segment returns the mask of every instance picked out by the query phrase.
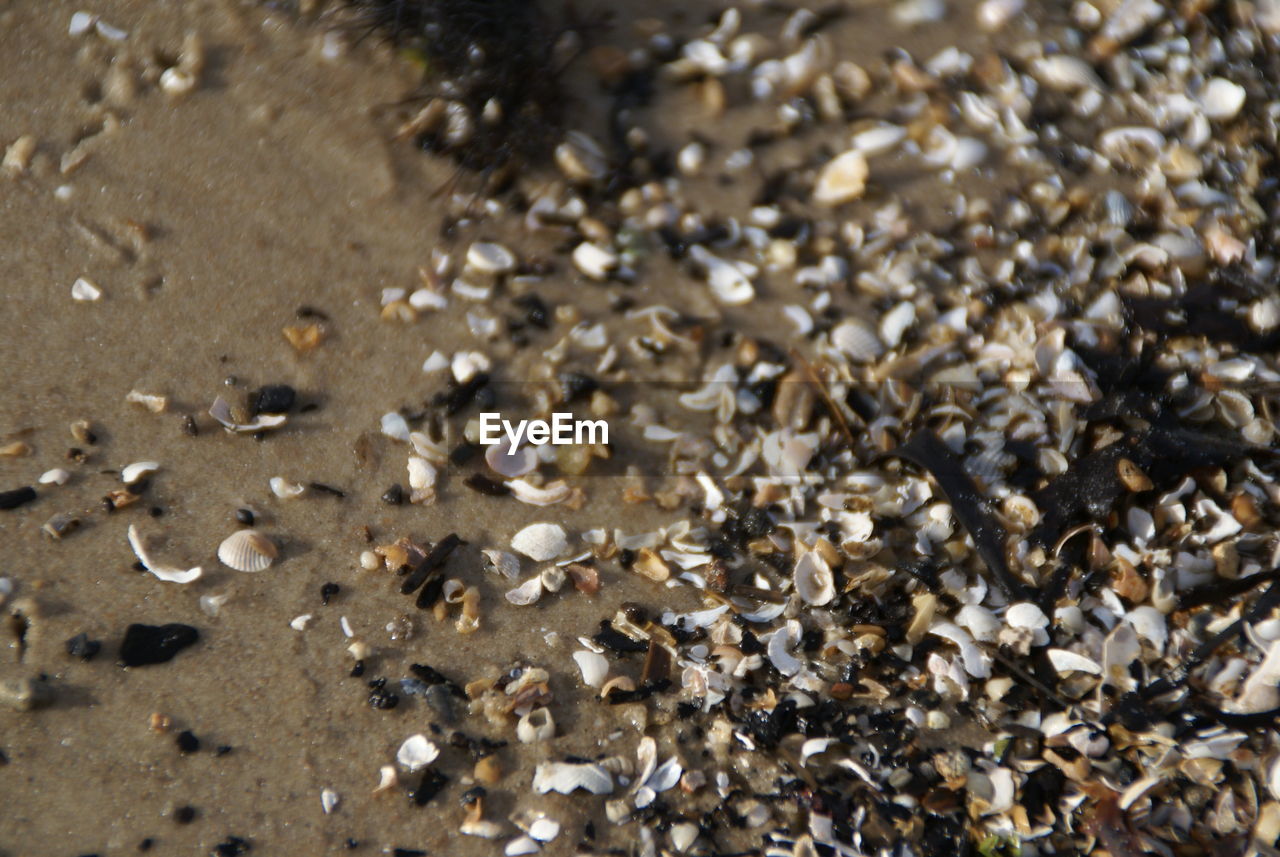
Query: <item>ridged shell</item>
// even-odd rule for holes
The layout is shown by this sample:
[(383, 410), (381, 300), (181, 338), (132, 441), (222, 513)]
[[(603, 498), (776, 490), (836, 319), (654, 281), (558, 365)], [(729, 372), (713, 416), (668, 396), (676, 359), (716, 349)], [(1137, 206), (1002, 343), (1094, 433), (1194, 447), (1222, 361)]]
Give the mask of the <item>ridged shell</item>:
[(250, 573), (261, 572), (270, 566), (278, 555), (278, 547), (268, 538), (257, 530), (247, 529), (237, 531), (223, 540), (218, 549), (218, 558), (225, 565), (238, 571)]

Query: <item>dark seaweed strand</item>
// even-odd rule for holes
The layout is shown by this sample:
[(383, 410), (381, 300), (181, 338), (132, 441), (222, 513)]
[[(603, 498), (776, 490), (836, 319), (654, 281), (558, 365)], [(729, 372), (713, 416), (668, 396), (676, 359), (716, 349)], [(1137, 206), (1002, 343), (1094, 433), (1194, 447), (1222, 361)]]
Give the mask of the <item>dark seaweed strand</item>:
[(452, 552), (462, 541), (456, 533), (450, 533), (434, 546), (423, 558), (416, 568), (412, 569), (401, 585), (401, 593), (406, 595), (412, 593), (425, 583), (430, 575), (444, 563)]

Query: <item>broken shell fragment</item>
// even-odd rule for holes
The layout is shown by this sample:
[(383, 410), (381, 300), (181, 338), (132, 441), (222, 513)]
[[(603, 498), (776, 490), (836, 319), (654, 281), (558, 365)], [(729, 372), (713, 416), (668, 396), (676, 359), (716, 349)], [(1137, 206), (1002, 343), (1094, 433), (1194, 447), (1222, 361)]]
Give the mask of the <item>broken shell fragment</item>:
[(411, 736), (404, 741), (397, 752), (396, 758), (398, 763), (410, 772), (418, 770), (433, 762), (439, 756), (439, 748), (422, 734), (418, 733)]
[(248, 573), (260, 572), (269, 567), (278, 555), (277, 546), (268, 538), (257, 530), (247, 529), (234, 532), (221, 543), (217, 552), (219, 560), (225, 565), (235, 570)]
[(539, 707), (530, 711), (518, 721), (516, 731), (518, 739), (523, 743), (530, 744), (543, 742), (555, 737), (555, 724), (550, 712), (546, 707)]
[(136, 526), (131, 524), (128, 531), (128, 540), (138, 559), (147, 570), (163, 581), (184, 584), (189, 583), (199, 578), (202, 574), (202, 567), (199, 566), (184, 570), (158, 562), (151, 555), (143, 539)]
[(817, 606), (829, 604), (836, 595), (831, 567), (816, 551), (812, 550), (806, 552), (796, 564), (793, 576), (796, 592), (804, 602)]
[(508, 273), (515, 269), (517, 260), (514, 254), (507, 248), (501, 244), (490, 242), (476, 242), (469, 247), (466, 256), (466, 263), (469, 268), (478, 273), (491, 276), (495, 276)]
[(528, 606), (537, 602), (541, 597), (543, 590), (543, 583), (540, 575), (535, 575), (527, 580), (521, 585), (506, 592), (505, 597), (512, 604), (518, 606)]
[(511, 543), (513, 549), (536, 561), (549, 561), (557, 558), (567, 552), (569, 546), (565, 531), (560, 525), (552, 523), (534, 523), (516, 533)]
[(603, 685), (608, 673), (609, 664), (607, 659), (601, 654), (584, 649), (574, 653), (573, 657), (581, 671), (584, 684), (590, 687), (597, 688)]
[(562, 794), (570, 794), (576, 790), (581, 790), (598, 795), (610, 794), (613, 790), (613, 782), (610, 773), (600, 765), (592, 763), (549, 762), (540, 764), (536, 767), (533, 782), (533, 788), (542, 795), (552, 791)]
[(158, 470), (160, 466), (157, 462), (151, 461), (141, 461), (125, 466), (121, 472), (121, 480), (127, 484), (134, 484), (148, 475)]
[(100, 288), (91, 281), (85, 278), (78, 278), (74, 283), (72, 287), (71, 292), (73, 299), (84, 302), (90, 302), (99, 300), (102, 296), (102, 292)]
[(837, 156), (822, 168), (815, 183), (812, 200), (817, 204), (826, 207), (835, 207), (860, 198), (865, 192), (869, 169), (865, 155), (857, 149), (851, 149)]
[(238, 433), (251, 433), (278, 428), (284, 425), (287, 421), (287, 416), (282, 414), (259, 414), (252, 420), (248, 422), (240, 422), (235, 418), (231, 406), (223, 397), (219, 396), (210, 407), (208, 414), (230, 431)]

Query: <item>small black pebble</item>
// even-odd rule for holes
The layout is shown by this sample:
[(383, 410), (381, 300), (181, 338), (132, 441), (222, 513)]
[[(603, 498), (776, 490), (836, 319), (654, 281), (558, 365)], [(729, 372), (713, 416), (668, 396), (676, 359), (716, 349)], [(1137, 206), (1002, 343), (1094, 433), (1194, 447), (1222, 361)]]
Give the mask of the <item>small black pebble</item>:
[(427, 852), (421, 850), (408, 848), (395, 847), (392, 852), (393, 857), (427, 857)]
[(153, 518), (157, 518), (162, 516), (164, 512), (162, 508), (157, 506), (153, 506), (148, 510), (148, 514)]
[(34, 501), (37, 497), (35, 489), (29, 486), (24, 486), (19, 488), (7, 491), (0, 492), (0, 510), (11, 510)]
[(198, 737), (189, 730), (179, 733), (176, 737), (176, 742), (180, 751), (184, 753), (193, 753), (199, 750), (201, 745)]
[(170, 660), (182, 650), (195, 643), (199, 638), (199, 631), (191, 626), (179, 623), (172, 623), (160, 626), (155, 626), (135, 623), (128, 626), (120, 648), (119, 662), (126, 667), (132, 667), (164, 663)]
[(377, 710), (388, 710), (393, 709), (398, 705), (399, 699), (398, 695), (383, 688), (379, 688), (370, 693), (368, 700), (371, 707)]
[(362, 677), (365, 671), (365, 664), (363, 660), (357, 660), (350, 673), (350, 677)]
[(359, 842), (353, 838), (349, 838), (344, 841), (344, 847), (349, 850), (353, 850), (359, 847)]
[(193, 437), (198, 436), (199, 432), (198, 426), (191, 415), (184, 415), (182, 423), (183, 431), (186, 435)]
[(296, 399), (296, 391), (290, 385), (275, 384), (263, 386), (253, 394), (253, 400), (252, 409), (255, 415), (260, 413), (273, 414), (284, 414), (289, 412), (294, 406)]
[(398, 484), (394, 484), (383, 493), (381, 498), (384, 503), (391, 505), (401, 505), (404, 500), (404, 492), (402, 487)]
[(233, 751), (233, 747), (229, 745), (219, 745), (215, 750), (215, 756), (220, 757), (226, 756)]
[(189, 805), (185, 805), (176, 809), (173, 817), (176, 822), (183, 825), (191, 823), (196, 818), (196, 809)]
[(102, 650), (100, 641), (89, 639), (87, 633), (81, 633), (65, 641), (65, 648), (68, 655), (88, 662)]
[(150, 850), (154, 844), (154, 840), (148, 836), (139, 842), (137, 850), (141, 852), (145, 852)]
[(340, 588), (339, 584), (332, 582), (328, 582), (323, 584), (320, 590), (322, 605), (327, 606), (332, 598), (340, 592)]
[(251, 843), (241, 837), (233, 836), (228, 836), (225, 841), (215, 846), (213, 853), (219, 857), (237, 857), (246, 853), (252, 849)]
[(252, 510), (245, 508), (238, 508), (235, 513), (235, 518), (238, 523), (248, 526), (252, 526), (255, 522), (255, 516)]

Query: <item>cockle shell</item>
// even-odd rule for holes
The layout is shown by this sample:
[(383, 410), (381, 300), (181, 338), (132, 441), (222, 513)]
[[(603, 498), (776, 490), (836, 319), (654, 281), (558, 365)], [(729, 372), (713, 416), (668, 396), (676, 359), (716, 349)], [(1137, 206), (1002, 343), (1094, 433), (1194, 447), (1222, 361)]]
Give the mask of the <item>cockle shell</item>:
[(225, 565), (238, 571), (250, 573), (260, 572), (269, 567), (278, 555), (278, 549), (272, 541), (257, 530), (246, 529), (235, 532), (221, 542), (217, 552), (219, 560)]
[(550, 561), (564, 554), (568, 549), (568, 541), (565, 531), (560, 525), (552, 523), (534, 523), (516, 533), (511, 542), (512, 548), (536, 561)]
[(805, 603), (820, 606), (830, 603), (836, 595), (831, 568), (816, 551), (806, 551), (796, 563), (793, 578), (796, 592)]

